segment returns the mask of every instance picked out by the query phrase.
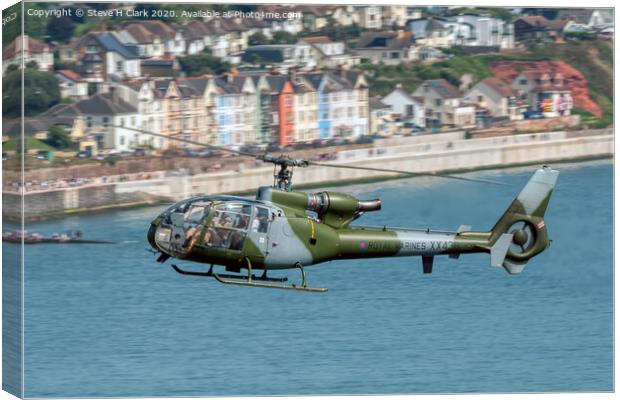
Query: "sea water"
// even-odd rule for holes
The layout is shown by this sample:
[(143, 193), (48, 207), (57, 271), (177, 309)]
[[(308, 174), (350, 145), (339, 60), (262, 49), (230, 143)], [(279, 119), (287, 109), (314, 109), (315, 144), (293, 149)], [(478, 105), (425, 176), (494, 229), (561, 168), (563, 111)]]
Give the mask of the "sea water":
[[(489, 267), (489, 255), (463, 255), (457, 260), (437, 256), (433, 273), (423, 276), (420, 258), (397, 258), (336, 261), (306, 268), (310, 285), (330, 288), (323, 294), (222, 285), (211, 279), (178, 275), (147, 250), (146, 233), (151, 221), (165, 206), (76, 215), (64, 219), (28, 224), (27, 229), (44, 233), (80, 229), (86, 238), (117, 241), (112, 245), (27, 245), (25, 265), (25, 396), (34, 397), (349, 394), (585, 391), (612, 391), (613, 314), (612, 161), (554, 165), (561, 173), (545, 219), (553, 245), (531, 261), (521, 275), (509, 276), (503, 269)], [(462, 223), (481, 231), (491, 228), (536, 168), (532, 167), (475, 172), (465, 176), (501, 180), (511, 186), (495, 186), (436, 178), (415, 178), (336, 188), (364, 199), (382, 197), (382, 211), (367, 214), (355, 223), (455, 230)], [(203, 265), (179, 262), (183, 268), (201, 270)], [(4, 244), (5, 257), (14, 245)], [(292, 280), (298, 280), (297, 271), (290, 271)]]

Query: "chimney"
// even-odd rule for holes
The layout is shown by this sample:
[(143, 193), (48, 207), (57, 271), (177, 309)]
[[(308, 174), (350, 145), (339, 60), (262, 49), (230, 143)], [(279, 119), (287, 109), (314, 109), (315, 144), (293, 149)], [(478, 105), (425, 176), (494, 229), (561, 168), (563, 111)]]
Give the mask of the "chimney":
[(118, 95), (117, 90), (115, 86), (110, 86), (109, 89), (111, 101), (114, 103), (117, 103), (118, 101)]

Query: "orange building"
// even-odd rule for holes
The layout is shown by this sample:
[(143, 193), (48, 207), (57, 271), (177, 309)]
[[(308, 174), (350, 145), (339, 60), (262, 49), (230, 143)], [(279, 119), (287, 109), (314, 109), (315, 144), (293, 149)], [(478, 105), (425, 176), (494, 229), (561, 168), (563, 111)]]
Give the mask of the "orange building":
[(279, 135), (278, 139), (280, 145), (284, 145), (291, 144), (294, 140), (294, 90), (290, 80), (287, 79), (283, 86), (278, 99), (279, 103)]

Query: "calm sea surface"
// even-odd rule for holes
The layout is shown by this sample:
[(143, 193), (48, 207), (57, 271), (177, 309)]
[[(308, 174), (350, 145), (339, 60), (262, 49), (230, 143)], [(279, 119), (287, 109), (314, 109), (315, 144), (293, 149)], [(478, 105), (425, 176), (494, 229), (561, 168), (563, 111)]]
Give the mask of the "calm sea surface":
[[(423, 275), (420, 258), (338, 261), (308, 268), (309, 283), (331, 289), (325, 294), (224, 286), (213, 280), (177, 275), (168, 266), (156, 263), (145, 239), (148, 223), (164, 206), (81, 215), (59, 220), (30, 224), (26, 228), (46, 233), (80, 228), (87, 238), (120, 241), (114, 245), (41, 245), (26, 247), (25, 274), (25, 396), (147, 396), (424, 393), (451, 392), (612, 391), (613, 316), (612, 165), (610, 161), (556, 165), (562, 171), (545, 220), (554, 243), (549, 250), (532, 260), (521, 276), (510, 276), (501, 269), (490, 268), (488, 255), (463, 255), (459, 260), (437, 257), (433, 275)], [(384, 210), (363, 216), (359, 223), (452, 229), (466, 223), (479, 230), (490, 228), (536, 168), (474, 172), (471, 176), (503, 180), (512, 186), (500, 187), (434, 178), (420, 178), (338, 188), (363, 198), (382, 197)]]

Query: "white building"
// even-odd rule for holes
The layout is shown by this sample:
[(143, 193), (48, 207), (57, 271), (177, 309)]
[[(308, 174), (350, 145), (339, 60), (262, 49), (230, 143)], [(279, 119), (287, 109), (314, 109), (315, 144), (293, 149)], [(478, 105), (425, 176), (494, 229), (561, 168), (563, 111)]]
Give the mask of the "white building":
[(498, 18), (494, 18), (484, 15), (459, 15), (445, 20), (444, 24), (450, 28), (449, 39), (453, 45), (464, 46), (498, 47), (502, 49), (509, 49), (514, 48), (514, 36), (513, 25)]
[(84, 122), (84, 138), (91, 138), (96, 144), (98, 150), (130, 151), (138, 145), (139, 133), (127, 128), (140, 129), (142, 117), (137, 108), (121, 99), (114, 90), (109, 92), (97, 94), (76, 103), (57, 108), (53, 111), (56, 116), (79, 118)]
[(64, 98), (70, 98), (76, 100), (80, 100), (86, 98), (88, 95), (88, 82), (82, 77), (73, 71), (71, 70), (60, 70), (56, 72), (56, 77), (58, 78), (61, 95)]
[(399, 84), (393, 91), (380, 100), (380, 101), (391, 108), (393, 117), (403, 122), (410, 122), (421, 128), (426, 128), (426, 116), (425, 112), (424, 99), (419, 97), (415, 97), (403, 90)]
[(3, 73), (10, 64), (21, 65), (23, 59), (24, 65), (31, 61), (35, 61), (41, 71), (52, 71), (54, 62), (53, 57), (53, 53), (49, 45), (48, 45), (26, 35), (16, 37), (8, 46), (3, 49)]

